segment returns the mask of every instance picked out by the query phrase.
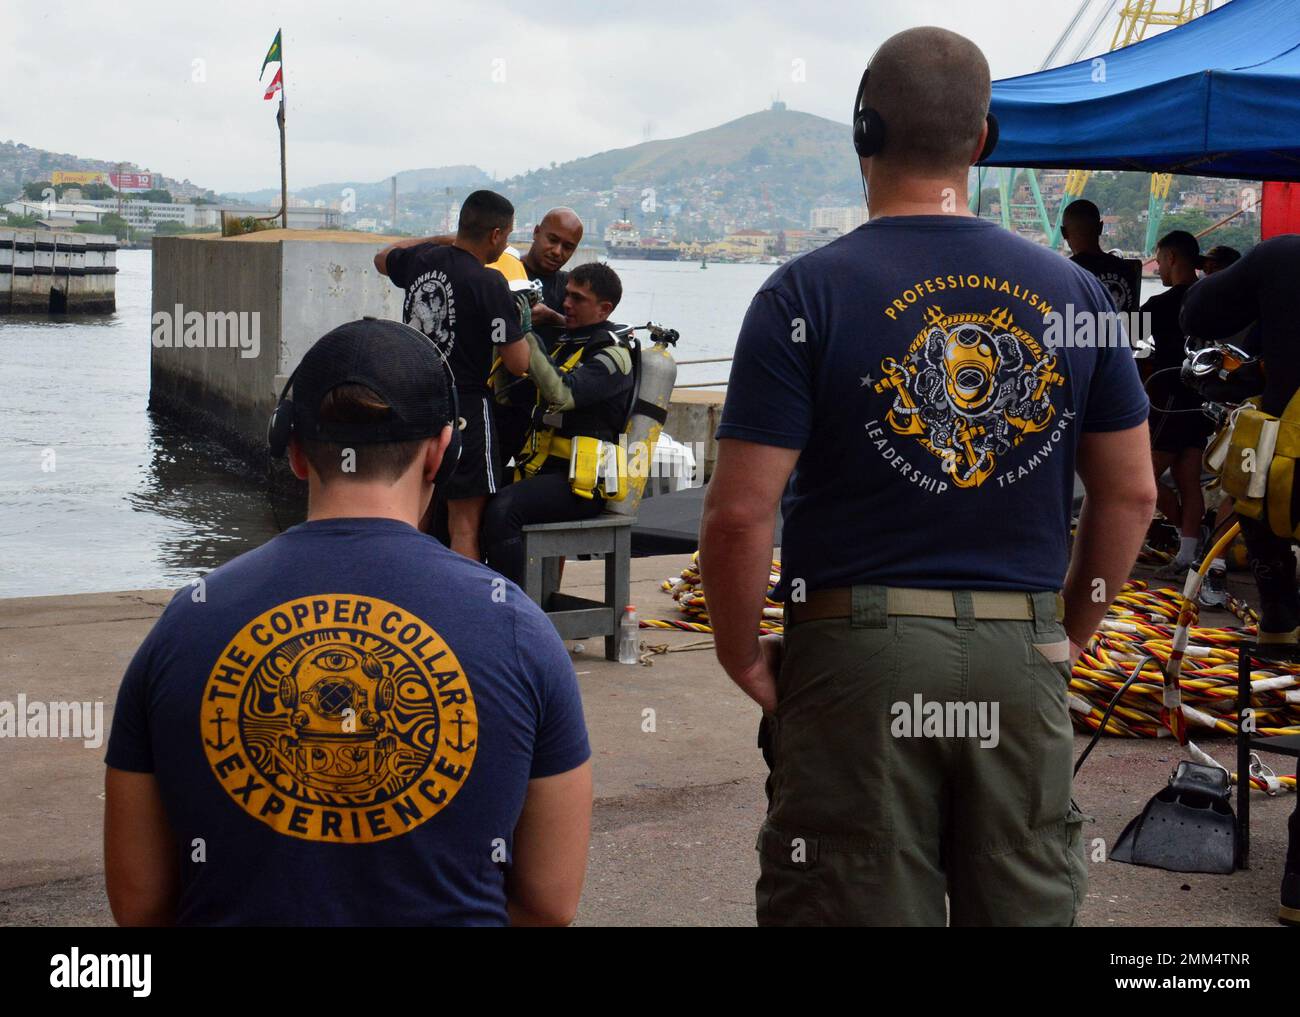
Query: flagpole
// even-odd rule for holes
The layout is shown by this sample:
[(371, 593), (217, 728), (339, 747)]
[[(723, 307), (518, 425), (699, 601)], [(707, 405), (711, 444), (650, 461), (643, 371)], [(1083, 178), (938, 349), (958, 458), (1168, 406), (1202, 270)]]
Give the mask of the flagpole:
[(288, 230), (287, 219), (287, 176), (285, 126), (285, 77), (283, 73), (283, 47), (282, 34), (278, 33), (281, 39), (281, 55), (279, 72), (281, 77), (280, 100), (278, 115), (278, 122), (280, 137), (281, 182), (282, 198), (282, 228)]

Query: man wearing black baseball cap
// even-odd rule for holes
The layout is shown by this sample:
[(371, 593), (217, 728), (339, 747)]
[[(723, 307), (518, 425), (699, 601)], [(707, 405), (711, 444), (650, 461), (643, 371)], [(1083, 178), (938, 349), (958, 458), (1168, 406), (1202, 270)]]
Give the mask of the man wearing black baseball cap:
[(416, 529), (437, 484), (454, 468), (454, 391), (441, 356), (426, 336), (399, 322), (364, 320), (342, 325), (321, 338), (303, 358), (272, 416), (269, 441), (308, 485), (308, 520), (179, 591), (135, 655), (120, 688), (107, 754), (105, 864), (109, 901), (120, 924), (565, 924), (576, 910), (585, 867), (591, 805), (590, 752), (575, 675), (564, 646), (543, 613), (495, 572), (446, 548)]

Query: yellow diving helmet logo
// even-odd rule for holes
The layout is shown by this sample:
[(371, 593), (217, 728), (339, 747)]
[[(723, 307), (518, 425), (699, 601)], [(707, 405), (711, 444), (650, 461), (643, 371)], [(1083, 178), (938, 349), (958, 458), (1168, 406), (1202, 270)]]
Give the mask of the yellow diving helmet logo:
[(325, 593), (283, 602), (247, 622), (214, 663), (203, 693), (199, 718), (200, 737), (212, 775), (239, 810), (281, 834), (315, 842), (366, 843), (401, 836), (446, 808), (471, 775), (479, 738), (477, 710), (469, 680), (448, 643), (420, 617), (384, 599)]
[(277, 689), (280, 701), (289, 709), (293, 733), (280, 735), (280, 750), (292, 761), (294, 775), (306, 785), (331, 793), (369, 790), (382, 781), (397, 745), (394, 735), (386, 733), (387, 722), (381, 713), (390, 709), (395, 699), (395, 685), (378, 656), (339, 642), (309, 648), (295, 661)]
[(985, 409), (996, 392), (995, 375), (998, 359), (991, 336), (980, 326), (971, 324), (959, 327), (952, 332), (944, 346), (944, 365), (946, 377), (946, 391), (955, 409), (961, 413), (978, 413)]

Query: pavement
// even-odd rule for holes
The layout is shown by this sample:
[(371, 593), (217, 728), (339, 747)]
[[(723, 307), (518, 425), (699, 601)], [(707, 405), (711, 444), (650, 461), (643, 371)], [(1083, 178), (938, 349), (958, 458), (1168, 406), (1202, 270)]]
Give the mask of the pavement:
[[(593, 746), (596, 800), (587, 880), (578, 916), (578, 925), (752, 925), (757, 862), (753, 843), (763, 816), (765, 769), (754, 743), (759, 710), (727, 680), (714, 658), (707, 634), (648, 629), (641, 632), (646, 645), (667, 648), (644, 667), (605, 662), (602, 639), (588, 640), (574, 656)], [(1076, 783), (1076, 801), (1096, 822), (1084, 828), (1090, 855), (1090, 885), (1081, 921), (1088, 926), (1273, 926), (1293, 795), (1252, 797), (1252, 868), (1226, 877), (1180, 874), (1104, 861), (1119, 832), (1166, 780), (1180, 753), (1167, 741), (1106, 739), (1094, 751)], [(0, 925), (111, 925), (103, 884), (101, 845), (103, 745), (90, 749), (75, 741), (0, 739)], [(108, 723), (116, 689), (127, 662), (171, 595), (167, 590), (0, 600), (0, 701), (15, 701), (19, 692), (44, 700), (103, 701)], [(685, 566), (688, 555), (633, 559), (633, 597), (642, 618), (677, 618), (674, 603), (658, 586)], [(563, 589), (578, 596), (599, 594), (602, 570), (599, 563), (569, 562)], [(1201, 743), (1225, 763), (1233, 757), (1229, 738)], [(1205, 613), (1203, 624), (1229, 624), (1232, 619)], [(1272, 760), (1280, 773), (1289, 760)]]

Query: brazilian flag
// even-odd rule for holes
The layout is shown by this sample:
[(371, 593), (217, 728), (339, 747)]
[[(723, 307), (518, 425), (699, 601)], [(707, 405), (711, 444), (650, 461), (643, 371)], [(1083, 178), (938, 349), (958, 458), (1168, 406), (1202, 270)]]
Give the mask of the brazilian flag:
[(281, 39), (281, 31), (278, 30), (274, 40), (264, 59), (263, 65), (259, 74), (259, 81), (261, 80), (267, 65), (271, 62), (282, 62)]

